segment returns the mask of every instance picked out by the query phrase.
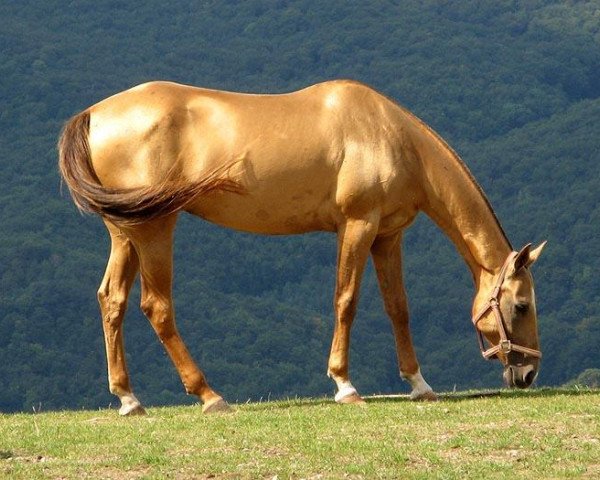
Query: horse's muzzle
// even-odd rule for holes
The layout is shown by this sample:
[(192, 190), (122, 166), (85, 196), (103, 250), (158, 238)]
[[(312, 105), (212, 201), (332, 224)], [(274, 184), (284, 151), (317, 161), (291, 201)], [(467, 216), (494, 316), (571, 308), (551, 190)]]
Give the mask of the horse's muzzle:
[(503, 377), (507, 386), (511, 388), (520, 388), (522, 389), (527, 388), (534, 382), (537, 375), (537, 369), (532, 365), (507, 365), (504, 370)]

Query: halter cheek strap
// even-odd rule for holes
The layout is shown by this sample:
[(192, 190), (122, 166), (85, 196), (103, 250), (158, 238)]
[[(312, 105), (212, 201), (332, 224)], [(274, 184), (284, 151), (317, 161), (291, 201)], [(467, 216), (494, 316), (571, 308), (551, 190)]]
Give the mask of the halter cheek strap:
[[(481, 352), (484, 358), (488, 360), (495, 358), (499, 352), (506, 354), (515, 351), (532, 357), (541, 358), (542, 356), (541, 351), (518, 345), (512, 342), (508, 338), (501, 311), (499, 305), (499, 298), (501, 287), (505, 279), (508, 267), (518, 254), (518, 252), (512, 251), (506, 260), (501, 270), (498, 278), (489, 300), (486, 304), (472, 319), (473, 324), (475, 328)], [(486, 349), (482, 332), (477, 327), (478, 322), (491, 310), (496, 320), (497, 325), (500, 338), (499, 344)]]

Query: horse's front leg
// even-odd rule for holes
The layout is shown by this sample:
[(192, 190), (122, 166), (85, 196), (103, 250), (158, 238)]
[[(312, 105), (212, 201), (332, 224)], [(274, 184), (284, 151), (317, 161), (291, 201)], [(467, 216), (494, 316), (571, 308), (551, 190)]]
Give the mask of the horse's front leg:
[(364, 269), (371, 245), (375, 237), (378, 226), (378, 215), (374, 214), (370, 217), (358, 219), (349, 219), (338, 229), (338, 252), (336, 285), (334, 302), (335, 316), (335, 323), (332, 343), (328, 366), (328, 374), (336, 383), (338, 391), (334, 399), (339, 403), (364, 403), (363, 399), (359, 395), (349, 379), (349, 352), (350, 332), (358, 301), (360, 285)]
[(129, 292), (139, 269), (138, 258), (130, 240), (117, 228), (109, 222), (105, 222), (111, 237), (111, 251), (104, 277), (98, 291), (98, 299), (101, 311), (106, 350), (109, 382), (109, 388), (111, 392), (119, 397), (121, 402), (119, 413), (125, 415), (145, 414), (144, 409), (133, 393), (130, 384), (125, 357), (122, 328)]
[(386, 310), (391, 320), (395, 337), (400, 374), (412, 386), (411, 399), (416, 400), (436, 400), (436, 395), (421, 375), (419, 366), (414, 349), (409, 328), (409, 315), (405, 289), (403, 284), (401, 258), (401, 233), (394, 235), (376, 238), (371, 249), (372, 256)]
[(187, 393), (197, 395), (203, 403), (203, 413), (229, 410), (228, 404), (209, 385), (203, 373), (196, 365), (179, 334), (175, 324), (172, 290), (173, 265), (172, 258), (173, 236), (176, 219), (174, 214), (173, 216), (156, 220), (150, 223), (132, 227), (131, 234), (139, 257), (142, 289), (141, 307), (171, 359), (179, 374)]

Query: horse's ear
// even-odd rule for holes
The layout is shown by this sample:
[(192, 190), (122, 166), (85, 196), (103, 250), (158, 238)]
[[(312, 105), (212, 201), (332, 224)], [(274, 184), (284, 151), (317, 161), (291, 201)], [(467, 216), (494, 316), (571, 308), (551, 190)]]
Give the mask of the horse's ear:
[(534, 263), (539, 257), (543, 249), (547, 242), (545, 240), (542, 244), (533, 250), (531, 250), (531, 244), (525, 245), (517, 254), (512, 261), (508, 268), (506, 275), (508, 277), (512, 276), (522, 268), (528, 267)]
[(528, 261), (526, 265), (528, 267), (537, 261), (542, 251), (547, 243), (547, 241), (543, 241), (538, 247), (533, 250), (532, 249), (529, 253), (529, 257)]

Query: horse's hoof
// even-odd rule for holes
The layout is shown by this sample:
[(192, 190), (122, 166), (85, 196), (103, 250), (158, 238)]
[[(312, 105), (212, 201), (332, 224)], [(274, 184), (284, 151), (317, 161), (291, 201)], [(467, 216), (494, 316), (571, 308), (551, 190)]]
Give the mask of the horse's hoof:
[(337, 403), (344, 404), (365, 404), (365, 402), (354, 387), (348, 382), (347, 384), (342, 386), (337, 393), (334, 398)]
[(204, 414), (223, 413), (228, 413), (233, 411), (226, 401), (221, 398), (217, 400), (206, 404), (202, 407), (202, 411)]
[(344, 396), (336, 399), (336, 403), (342, 404), (366, 405), (365, 401), (358, 393), (354, 392)]
[(413, 401), (429, 401), (433, 402), (438, 401), (438, 397), (437, 396), (434, 392), (430, 390), (430, 391), (421, 392), (419, 393), (414, 393), (416, 392), (411, 393), (410, 399)]
[(144, 408), (141, 404), (133, 404), (131, 405), (126, 405), (122, 406), (119, 410), (119, 415), (124, 416), (137, 416), (146, 415), (146, 412)]

